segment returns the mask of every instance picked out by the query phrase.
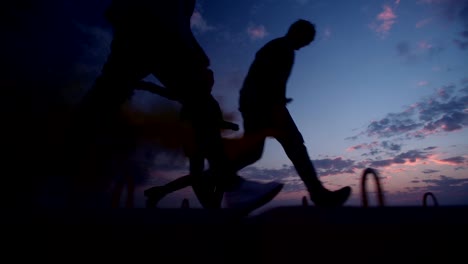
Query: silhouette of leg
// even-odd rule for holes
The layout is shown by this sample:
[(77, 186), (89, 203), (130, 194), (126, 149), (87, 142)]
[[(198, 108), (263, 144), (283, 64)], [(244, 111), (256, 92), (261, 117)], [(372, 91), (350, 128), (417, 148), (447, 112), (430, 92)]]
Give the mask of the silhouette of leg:
[[(218, 103), (211, 94), (211, 88), (206, 87), (207, 82), (202, 77), (200, 81), (200, 76), (208, 75), (203, 71), (209, 71), (208, 69), (192, 68), (184, 68), (191, 65), (185, 65), (176, 69), (154, 67), (153, 74), (162, 82), (165, 87), (175, 89), (174, 93), (183, 106), (182, 111), (184, 119), (190, 122), (193, 128), (196, 156), (206, 158), (211, 169), (203, 174), (203, 168), (191, 165), (195, 163), (191, 160), (190, 174), (194, 177), (192, 184), (199, 200), (205, 208), (220, 208), (224, 191), (232, 193), (237, 192), (237, 198), (240, 192), (249, 200), (236, 204), (240, 206), (248, 205), (250, 209), (261, 206), (273, 198), (282, 188), (282, 184), (264, 185), (245, 180), (237, 176), (235, 168), (226, 155), (219, 125), (223, 123), (223, 116)], [(175, 182), (174, 188), (166, 189), (162, 187), (156, 187), (147, 193), (152, 194), (156, 201), (168, 193), (191, 183), (185, 178)], [(251, 192), (257, 187), (258, 192)], [(237, 206), (232, 201), (230, 206)], [(149, 203), (150, 208), (155, 203)], [(167, 66), (172, 64), (162, 64)], [(261, 146), (263, 150), (263, 141)]]
[(253, 164), (261, 159), (263, 153), (266, 136), (263, 132), (258, 132), (252, 133), (246, 132), (241, 139), (233, 140), (228, 140), (224, 145), (229, 144), (227, 150), (228, 153), (233, 151), (230, 149), (236, 149), (236, 153), (231, 154), (230, 160), (232, 160), (233, 167), (238, 171), (248, 166)]
[(144, 191), (144, 195), (147, 197), (146, 206), (148, 208), (152, 208), (157, 207), (158, 202), (167, 195), (171, 193), (187, 187), (192, 186), (194, 178), (192, 175), (186, 175), (181, 177), (180, 177), (173, 181), (165, 185), (161, 186), (155, 186), (148, 189)]
[(311, 200), (313, 201), (316, 206), (328, 206), (326, 207), (341, 206), (347, 200), (351, 192), (350, 187), (345, 187), (334, 192), (329, 191), (324, 187), (319, 179), (315, 169), (304, 144), (304, 140), (295, 123), (290, 115), (288, 110), (285, 108), (278, 112), (274, 119), (278, 127), (282, 127), (282, 133), (277, 134), (276, 138), (282, 146), (286, 154), (293, 164), (298, 174), (309, 192)]
[(143, 63), (144, 53), (136, 47), (128, 44), (129, 42), (125, 37), (116, 33), (111, 48), (111, 52), (104, 66), (100, 75), (96, 80), (93, 86), (85, 96), (78, 106), (70, 139), (71, 145), (66, 159), (71, 160), (69, 170), (77, 171), (81, 169), (74, 166), (81, 166), (80, 161), (88, 159), (88, 161), (96, 165), (94, 172), (89, 170), (79, 174), (73, 173), (71, 185), (71, 206), (90, 206), (81, 202), (88, 200), (83, 197), (89, 194), (100, 195), (106, 188), (112, 178), (111, 170), (112, 162), (116, 155), (124, 155), (132, 148), (131, 143), (132, 135), (121, 115), (121, 106), (132, 96), (133, 90), (132, 85), (149, 74)]
[[(223, 139), (226, 154), (228, 157), (230, 163), (232, 164), (236, 171), (238, 171), (254, 163), (260, 159), (263, 152), (265, 139), (269, 133), (265, 131), (260, 131), (255, 133), (245, 134), (242, 138), (230, 139)], [(155, 207), (159, 201), (168, 194), (190, 186), (194, 187), (195, 194), (196, 194), (199, 201), (206, 201), (201, 203), (204, 208), (211, 208), (210, 203), (205, 200), (206, 193), (203, 193), (201, 189), (197, 188), (202, 185), (194, 183), (198, 178), (191, 175), (185, 175), (162, 186), (155, 186), (145, 190), (145, 196), (148, 198), (147, 203), (147, 207)], [(201, 157), (201, 161), (191, 160), (191, 171), (195, 172), (201, 170), (194, 167), (197, 164), (202, 164), (205, 158)], [(193, 148), (185, 152), (189, 156), (194, 155)], [(203, 171), (204, 177), (208, 177), (212, 173), (208, 171)]]

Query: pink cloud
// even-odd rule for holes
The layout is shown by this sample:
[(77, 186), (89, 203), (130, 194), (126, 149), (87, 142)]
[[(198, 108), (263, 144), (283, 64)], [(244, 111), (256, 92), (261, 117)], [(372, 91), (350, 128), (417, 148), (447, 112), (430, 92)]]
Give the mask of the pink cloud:
[(214, 27), (207, 24), (206, 20), (202, 17), (201, 13), (197, 11), (195, 11), (192, 16), (191, 19), (191, 27), (203, 33), (214, 29)]
[(323, 40), (327, 40), (331, 38), (332, 34), (332, 32), (331, 28), (327, 26), (323, 31), (323, 35), (322, 38)]
[(377, 15), (376, 22), (373, 22), (370, 27), (377, 33), (382, 37), (385, 37), (391, 29), (396, 22), (397, 17), (391, 6), (385, 5), (383, 11)]
[(420, 81), (416, 84), (420, 87), (422, 86), (426, 86), (430, 83), (427, 81)]
[(430, 160), (436, 164), (454, 166), (458, 166), (467, 164), (467, 162), (468, 158), (465, 156), (460, 156), (443, 159), (439, 158), (436, 156), (435, 156)]
[(434, 4), (441, 3), (447, 0), (419, 0), (419, 3), (430, 4)]
[(363, 149), (371, 149), (376, 147), (380, 144), (377, 142), (374, 142), (370, 143), (365, 143), (353, 146), (350, 147), (345, 150), (349, 152), (350, 152)]
[(422, 50), (427, 50), (432, 48), (433, 46), (432, 44), (428, 43), (429, 42), (422, 40), (424, 41), (420, 41), (418, 44), (418, 47)]
[(384, 11), (380, 13), (377, 17), (378, 20), (386, 21), (390, 20), (394, 20), (396, 17), (396, 16), (393, 11), (393, 9), (389, 6), (384, 6)]
[(421, 28), (425, 26), (430, 23), (433, 19), (434, 18), (429, 18), (421, 20), (416, 23), (416, 28)]
[(256, 26), (252, 25), (247, 28), (247, 32), (251, 39), (254, 40), (262, 39), (268, 35), (268, 34), (265, 27), (262, 25), (260, 25)]

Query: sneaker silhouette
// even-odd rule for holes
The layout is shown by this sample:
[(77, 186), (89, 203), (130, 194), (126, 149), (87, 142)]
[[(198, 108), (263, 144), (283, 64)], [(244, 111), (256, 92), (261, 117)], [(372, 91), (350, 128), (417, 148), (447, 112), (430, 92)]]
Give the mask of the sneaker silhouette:
[(166, 192), (164, 191), (164, 187), (160, 186), (154, 186), (144, 191), (144, 196), (147, 197), (146, 204), (146, 208), (152, 208), (157, 207), (157, 205), (162, 198), (166, 195)]
[(233, 209), (238, 210), (246, 214), (247, 214), (271, 201), (283, 188), (284, 184), (273, 181), (272, 182), (262, 183), (254, 181), (250, 181), (242, 178), (240, 178), (239, 182), (232, 188), (224, 193), (224, 204), (225, 208)]
[(330, 191), (324, 188), (318, 190), (310, 191), (310, 195), (311, 201), (316, 205), (314, 206), (323, 207), (338, 207), (343, 205), (348, 199), (350, 195), (352, 190), (349, 186), (347, 186), (335, 191)]

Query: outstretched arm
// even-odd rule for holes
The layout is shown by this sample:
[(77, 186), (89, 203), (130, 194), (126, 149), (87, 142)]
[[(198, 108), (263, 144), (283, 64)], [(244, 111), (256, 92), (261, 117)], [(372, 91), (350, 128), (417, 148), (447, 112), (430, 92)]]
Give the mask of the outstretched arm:
[[(142, 90), (150, 92), (161, 96), (174, 101), (179, 101), (177, 97), (171, 90), (159, 85), (152, 82), (143, 81), (139, 81), (136, 85), (137, 90)], [(220, 126), (221, 129), (229, 129), (234, 131), (238, 131), (240, 126), (236, 124), (228, 121), (222, 120)]]

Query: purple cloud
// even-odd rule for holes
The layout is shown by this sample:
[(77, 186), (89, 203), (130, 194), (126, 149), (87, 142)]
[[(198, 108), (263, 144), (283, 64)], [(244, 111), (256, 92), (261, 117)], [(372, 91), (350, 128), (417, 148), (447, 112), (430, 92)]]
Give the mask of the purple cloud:
[(380, 120), (372, 121), (367, 128), (362, 134), (372, 137), (383, 138), (389, 138), (397, 136), (403, 136), (408, 139), (415, 138), (423, 138), (429, 135), (456, 131), (468, 126), (468, 114), (466, 110), (468, 106), (468, 89), (462, 89), (455, 91), (455, 85), (448, 85), (440, 88), (431, 96), (422, 100), (403, 111), (398, 113), (390, 113)]
[(384, 5), (383, 7), (383, 11), (377, 15), (376, 19), (375, 21), (371, 23), (370, 28), (374, 30), (380, 37), (385, 38), (389, 33), (393, 26), (396, 22), (397, 17), (395, 13), (394, 8), (388, 5)]
[(356, 161), (348, 159), (344, 159), (340, 157), (332, 159), (327, 158), (327, 159), (312, 160), (317, 171), (320, 176), (325, 176), (343, 174), (350, 173), (354, 173), (356, 169), (363, 169), (364, 167), (362, 164), (356, 163)]
[(247, 32), (251, 39), (253, 40), (257, 40), (265, 38), (268, 34), (268, 33), (264, 25), (251, 25), (247, 28)]
[(418, 160), (424, 160), (428, 159), (430, 155), (426, 152), (418, 150), (410, 150), (410, 151), (402, 153), (390, 159), (380, 160), (371, 161), (369, 164), (370, 167), (387, 167), (396, 164), (414, 163)]
[(431, 174), (439, 172), (439, 170), (428, 169), (421, 171), (425, 174)]
[(450, 164), (454, 165), (458, 165), (463, 164), (466, 162), (466, 158), (462, 156), (455, 156), (457, 157), (453, 157), (445, 159), (440, 160), (441, 162)]

